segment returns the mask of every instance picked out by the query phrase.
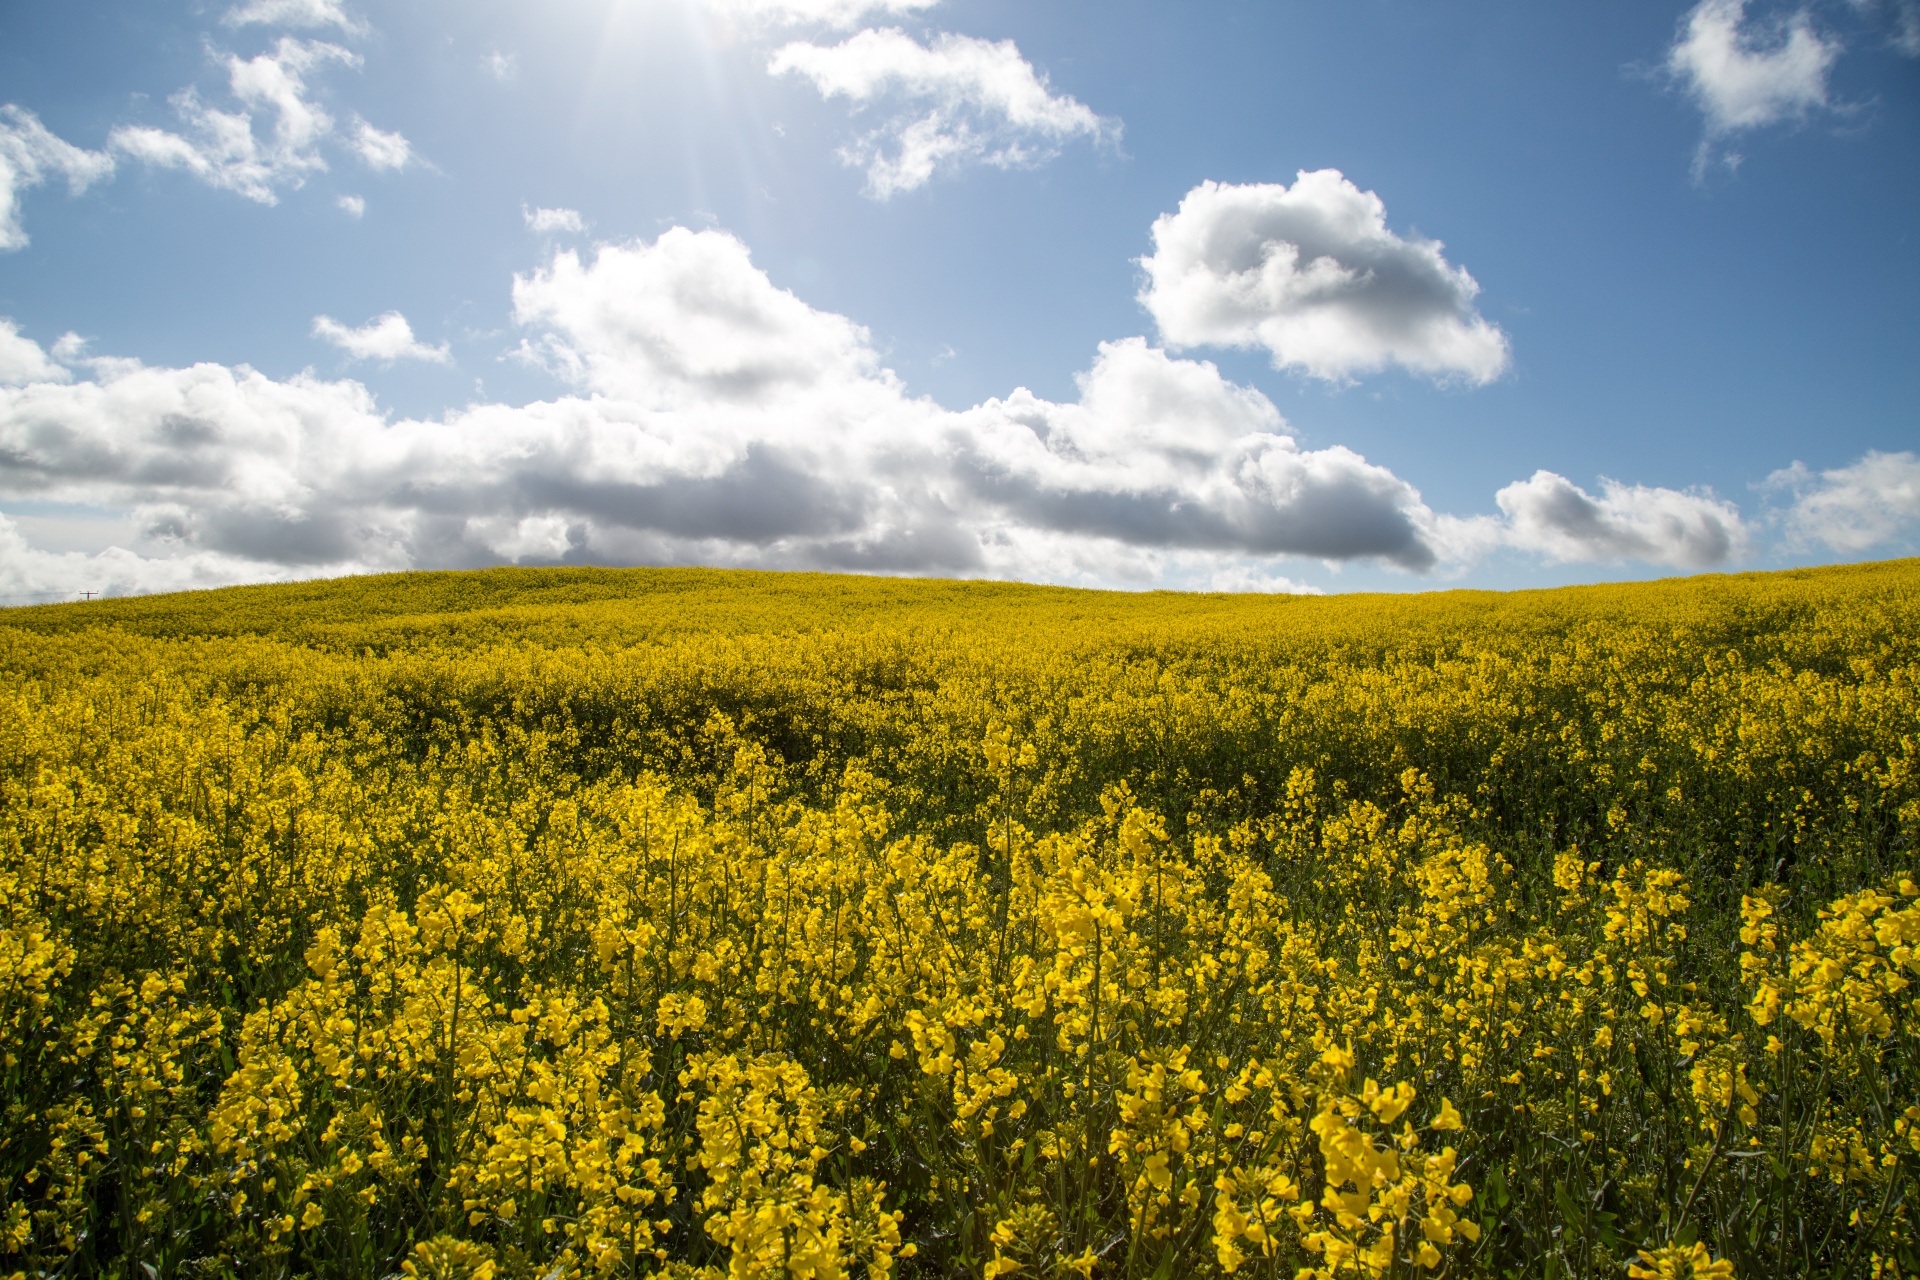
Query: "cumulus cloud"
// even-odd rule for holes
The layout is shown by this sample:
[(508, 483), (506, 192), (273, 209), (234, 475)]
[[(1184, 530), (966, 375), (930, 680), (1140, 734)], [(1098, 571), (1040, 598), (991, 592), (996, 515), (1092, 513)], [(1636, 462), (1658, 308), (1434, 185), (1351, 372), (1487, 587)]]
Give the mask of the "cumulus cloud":
[(351, 146), (365, 164), (376, 170), (400, 171), (415, 159), (409, 140), (399, 133), (382, 131), (363, 120), (357, 119)]
[(97, 355), (90, 352), (90, 340), (69, 331), (56, 339), (49, 350), (52, 360), (61, 367), (50, 380), (63, 382), (69, 380), (71, 369), (84, 369), (100, 380), (110, 380), (143, 367), (139, 359), (107, 355)]
[[(0, 499), (63, 503), (127, 514), (134, 544), (83, 560), (60, 560), (0, 528), (0, 580), (67, 582), (87, 573), (127, 590), (329, 573), (523, 562), (686, 563), (999, 577), (1100, 585), (1297, 590), (1284, 558), (1377, 563), (1419, 572), (1516, 545), (1555, 560), (1630, 558), (1694, 568), (1739, 556), (1747, 539), (1737, 511), (1711, 496), (1607, 483), (1598, 498), (1545, 471), (1498, 494), (1502, 517), (1437, 515), (1405, 479), (1345, 447), (1303, 448), (1268, 397), (1137, 336), (1099, 345), (1071, 400), (1052, 401), (1023, 388), (957, 412), (910, 394), (882, 361), (865, 328), (774, 286), (735, 237), (674, 227), (654, 240), (559, 251), (513, 282), (516, 320), (530, 331), (523, 351), (572, 382), (572, 393), (532, 404), (476, 403), (434, 420), (390, 418), (360, 383), (305, 374), (279, 381), (245, 367), (158, 368), (86, 355), (78, 338), (57, 343), (51, 359), (9, 325), (0, 338), (0, 450)], [(314, 331), (359, 359), (445, 358), (392, 312), (354, 330), (321, 316)]]
[(0, 107), (0, 251), (14, 251), (30, 243), (21, 222), (21, 194), (57, 175), (66, 178), (70, 193), (78, 196), (93, 184), (111, 177), (116, 166), (111, 155), (79, 148), (49, 132), (35, 114), (11, 103)]
[(575, 210), (568, 208), (530, 208), (523, 205), (523, 217), (528, 229), (538, 234), (568, 233), (579, 234), (584, 232), (585, 224), (580, 214)]
[(1194, 584), (1194, 589), (1227, 593), (1285, 594), (1299, 595), (1325, 595), (1324, 589), (1281, 574), (1264, 572), (1254, 566), (1236, 565), (1216, 569)]
[[(536, 404), (475, 404), (436, 421), (388, 419), (360, 384), (301, 375), (281, 382), (244, 367), (103, 365), (93, 379), (0, 389), (0, 498), (58, 501), (130, 513), (142, 535), (134, 553), (249, 577), (517, 560), (726, 564), (1000, 576), (1091, 583), (1292, 589), (1275, 556), (1430, 567), (1444, 551), (1442, 523), (1405, 481), (1345, 448), (1303, 449), (1266, 396), (1227, 381), (1212, 364), (1173, 357), (1139, 337), (1101, 345), (1072, 402), (1052, 402), (1023, 389), (956, 413), (909, 394), (882, 364), (865, 329), (774, 286), (732, 236), (674, 228), (655, 240), (557, 254), (515, 283), (516, 314), (579, 392)], [(389, 358), (417, 342), (399, 317), (383, 317), (358, 331), (318, 321), (315, 329), (366, 358)], [(178, 565), (155, 569), (154, 586), (176, 583)]]
[(1763, 487), (1792, 494), (1794, 501), (1783, 517), (1791, 543), (1803, 547), (1818, 543), (1842, 553), (1856, 553), (1891, 545), (1920, 531), (1920, 458), (1913, 453), (1871, 451), (1849, 466), (1815, 473), (1798, 462), (1771, 475)]
[[(175, 95), (171, 102), (185, 129), (178, 133), (149, 126), (128, 125), (115, 128), (108, 137), (108, 149), (154, 167), (185, 170), (206, 183), (269, 206), (277, 203), (281, 189), (301, 187), (310, 175), (329, 168), (323, 148), (335, 135), (335, 118), (313, 98), (309, 78), (327, 63), (359, 67), (360, 56), (337, 44), (282, 36), (271, 51), (246, 60), (230, 55), (224, 60), (235, 111), (209, 105), (192, 86)], [(345, 144), (365, 163), (376, 170), (400, 170), (415, 158), (407, 138), (396, 132), (386, 132), (355, 116), (355, 128)]]
[(1685, 84), (1705, 114), (1710, 131), (1718, 133), (1755, 127), (1801, 116), (1827, 103), (1827, 75), (1840, 50), (1839, 43), (1821, 38), (1806, 11), (1793, 14), (1781, 28), (1762, 34), (1746, 21), (1745, 0), (1703, 0), (1688, 15), (1679, 38), (1669, 53), (1669, 70)]
[(389, 364), (403, 359), (447, 364), (451, 359), (449, 345), (428, 346), (417, 341), (409, 323), (401, 312), (389, 311), (357, 328), (350, 328), (322, 314), (314, 319), (312, 334), (342, 349), (351, 359), (378, 361)]
[(933, 7), (940, 0), (704, 0), (706, 9), (718, 16), (756, 27), (781, 27), (819, 25), (837, 29), (850, 29), (876, 17), (907, 17)]
[(848, 99), (858, 110), (879, 104), (887, 108), (884, 122), (842, 149), (846, 163), (867, 168), (866, 194), (879, 201), (923, 186), (937, 174), (977, 163), (1006, 168), (1031, 166), (1053, 158), (1066, 143), (1076, 139), (1117, 140), (1121, 126), (1069, 96), (1057, 94), (1010, 41), (996, 42), (943, 32), (925, 46), (898, 29), (868, 29), (834, 46), (795, 41), (776, 51), (768, 64), (772, 74), (796, 74), (810, 81), (823, 97)]
[(79, 599), (83, 592), (114, 595), (196, 589), (279, 580), (297, 576), (321, 576), (326, 570), (301, 572), (272, 561), (200, 552), (155, 557), (117, 546), (96, 553), (51, 551), (31, 546), (16, 524), (0, 512), (0, 606)]
[(1509, 544), (1558, 562), (1635, 560), (1697, 570), (1721, 564), (1745, 554), (1750, 537), (1737, 508), (1706, 493), (1624, 484), (1604, 479), (1598, 498), (1556, 473), (1538, 469), (1530, 479), (1507, 485), (1495, 497), (1509, 524), (1504, 537)]
[[(179, 131), (129, 123), (110, 130), (104, 151), (89, 151), (64, 141), (47, 130), (33, 113), (11, 103), (0, 108), (0, 251), (19, 249), (29, 243), (20, 222), (20, 194), (56, 175), (65, 176), (74, 195), (113, 175), (120, 157), (158, 168), (183, 170), (211, 185), (268, 205), (276, 204), (283, 189), (301, 187), (311, 174), (328, 169), (324, 148), (341, 143), (375, 170), (401, 170), (418, 160), (407, 137), (382, 130), (355, 115), (352, 135), (337, 138), (334, 118), (315, 98), (310, 80), (324, 65), (360, 66), (360, 56), (339, 44), (281, 36), (270, 51), (246, 59), (228, 54), (221, 59), (232, 103), (211, 105), (193, 85), (169, 99), (181, 126)], [(295, 27), (335, 26), (353, 35), (365, 30), (333, 0), (252, 0), (229, 10), (223, 20), (230, 26), (261, 24)], [(360, 197), (342, 196), (337, 203), (357, 217)]]
[(70, 380), (71, 373), (47, 354), (36, 342), (20, 333), (17, 324), (9, 318), (0, 317), (0, 385), (21, 386), (37, 382), (65, 382)]
[[(210, 185), (232, 191), (263, 204), (276, 204), (280, 186), (300, 187), (309, 174), (328, 168), (318, 146), (334, 130), (333, 118), (308, 96), (307, 75), (328, 61), (358, 66), (359, 56), (336, 44), (283, 37), (273, 51), (246, 60), (230, 55), (226, 61), (231, 92), (242, 110), (231, 112), (207, 105), (192, 87), (175, 96), (172, 102), (187, 131), (179, 134), (147, 126), (121, 126), (110, 132), (109, 147), (155, 167), (184, 169)], [(273, 123), (264, 139), (255, 132), (255, 112), (269, 113)]]
[(228, 26), (262, 25), (303, 29), (334, 27), (348, 34), (360, 34), (366, 30), (362, 22), (348, 14), (338, 0), (250, 0), (229, 9), (221, 20)]
[[(1734, 133), (1805, 116), (1829, 104), (1828, 73), (1841, 51), (1839, 40), (1822, 38), (1803, 9), (1779, 23), (1766, 25), (1748, 21), (1745, 0), (1703, 0), (1688, 14), (1667, 59), (1667, 70), (1695, 101), (1705, 116), (1706, 135), (1695, 155), (1694, 174), (1699, 179), (1714, 156), (1714, 142)], [(1730, 154), (1725, 159), (1736, 165), (1740, 157)]]
[(1275, 366), (1336, 382), (1396, 365), (1428, 376), (1486, 383), (1500, 376), (1510, 364), (1507, 337), (1474, 309), (1479, 287), (1466, 270), (1449, 264), (1439, 241), (1397, 235), (1387, 228), (1385, 206), (1376, 194), (1358, 188), (1335, 169), (1299, 173), (1294, 185), (1204, 183), (1189, 192), (1174, 213), (1162, 215), (1152, 226), (1154, 251), (1140, 262), (1148, 278), (1139, 298), (1174, 348), (1210, 345), (1268, 350)]
[(364, 198), (357, 195), (342, 195), (335, 200), (336, 206), (352, 218), (359, 219), (364, 216), (366, 209), (366, 202)]
[(767, 408), (815, 395), (840, 396), (870, 387), (897, 397), (893, 375), (881, 372), (866, 329), (841, 316), (815, 310), (790, 292), (778, 289), (751, 262), (745, 245), (728, 235), (675, 227), (652, 243), (603, 246), (587, 264), (572, 249), (556, 253), (547, 267), (515, 280), (513, 294), (517, 321), (549, 330), (546, 348), (581, 386), (657, 409), (732, 403)]
[(1421, 571), (1439, 559), (1430, 534), (1435, 519), (1411, 485), (1341, 446), (1306, 452), (1286, 433), (1277, 409), (1258, 391), (1229, 384), (1210, 363), (1179, 360), (1135, 338), (1102, 345), (1092, 368), (1078, 379), (1080, 399), (1072, 405), (1051, 404), (1022, 390), (960, 416), (965, 430), (950, 434), (948, 453), (967, 492), (1021, 526), (1159, 548), (1317, 557), (1326, 560), (1373, 558)]

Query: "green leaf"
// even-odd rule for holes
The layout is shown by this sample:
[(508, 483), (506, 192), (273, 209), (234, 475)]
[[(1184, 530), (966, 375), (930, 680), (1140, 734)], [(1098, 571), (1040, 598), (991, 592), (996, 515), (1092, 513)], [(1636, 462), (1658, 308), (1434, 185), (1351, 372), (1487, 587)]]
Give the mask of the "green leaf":
[(1567, 1225), (1584, 1222), (1584, 1215), (1578, 1210), (1563, 1181), (1556, 1181), (1553, 1185), (1555, 1199)]

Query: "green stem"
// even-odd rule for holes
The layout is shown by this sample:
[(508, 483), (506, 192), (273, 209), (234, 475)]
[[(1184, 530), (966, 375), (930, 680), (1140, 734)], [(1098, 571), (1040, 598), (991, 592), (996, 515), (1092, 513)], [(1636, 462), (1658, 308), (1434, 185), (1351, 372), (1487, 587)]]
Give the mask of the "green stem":
[(1732, 1075), (1730, 1070), (1728, 1104), (1717, 1132), (1715, 1144), (1703, 1165), (1669, 1235), (1670, 1242), (1683, 1228), (1712, 1168), (1722, 1153), (1739, 1100), (1737, 1073)]

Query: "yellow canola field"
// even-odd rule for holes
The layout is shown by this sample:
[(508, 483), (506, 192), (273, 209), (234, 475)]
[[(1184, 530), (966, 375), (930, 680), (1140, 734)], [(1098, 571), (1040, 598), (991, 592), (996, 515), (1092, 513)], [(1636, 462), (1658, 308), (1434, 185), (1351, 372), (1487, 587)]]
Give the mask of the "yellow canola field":
[(1920, 561), (1523, 594), (1309, 599), (1107, 594), (1003, 585), (670, 570), (497, 570), (253, 588), (0, 613), (0, 1276), (691, 1277), (1890, 1277), (1920, 1274), (1920, 991)]

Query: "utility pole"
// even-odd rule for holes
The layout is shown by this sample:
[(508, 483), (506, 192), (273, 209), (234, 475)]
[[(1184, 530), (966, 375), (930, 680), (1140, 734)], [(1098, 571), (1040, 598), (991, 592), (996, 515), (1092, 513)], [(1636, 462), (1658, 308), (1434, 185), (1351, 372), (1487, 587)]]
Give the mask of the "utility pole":
[(81, 593), (86, 601), (91, 601), (99, 592), (88, 590)]

